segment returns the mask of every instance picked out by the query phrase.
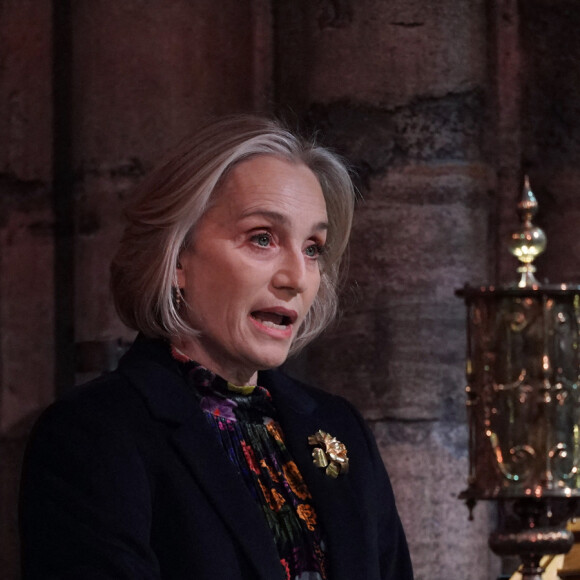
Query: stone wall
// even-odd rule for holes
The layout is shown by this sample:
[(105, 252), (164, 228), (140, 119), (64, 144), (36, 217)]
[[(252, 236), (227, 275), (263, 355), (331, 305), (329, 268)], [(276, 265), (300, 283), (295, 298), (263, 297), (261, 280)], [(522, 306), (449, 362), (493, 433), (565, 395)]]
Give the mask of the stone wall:
[(317, 127), (320, 140), (339, 151), (352, 164), (361, 196), (357, 208), (341, 320), (289, 368), (325, 388), (344, 395), (359, 407), (374, 431), (390, 473), (407, 533), (418, 580), (490, 579), (497, 576), (499, 563), (487, 550), (487, 534), (494, 518), (493, 505), (478, 505), (473, 523), (456, 495), (465, 487), (467, 468), (464, 402), (464, 310), (453, 291), (465, 283), (513, 281), (515, 264), (501, 247), (516, 222), (514, 210), (523, 168), (530, 172), (550, 242), (539, 273), (555, 280), (580, 278), (576, 225), (580, 207), (573, 190), (578, 183), (578, 72), (580, 11), (573, 0), (439, 0), (319, 0), (225, 0), (221, 2), (177, 0), (0, 0), (0, 569), (5, 580), (17, 580), (16, 504), (19, 466), (26, 437), (34, 418), (63, 388), (112, 364), (131, 335), (115, 318), (107, 286), (108, 263), (120, 233), (120, 210), (131, 190), (162, 154), (208, 115), (245, 111), (275, 112), (307, 130)]
[(7, 579), (16, 578), (17, 530), (15, 506), (23, 445), (33, 419), (39, 411), (51, 401), (54, 388), (54, 225), (51, 198), (52, 152), (51, 57), (50, 53), (51, 21), (51, 2), (40, 0), (36, 2), (0, 2), (0, 569)]

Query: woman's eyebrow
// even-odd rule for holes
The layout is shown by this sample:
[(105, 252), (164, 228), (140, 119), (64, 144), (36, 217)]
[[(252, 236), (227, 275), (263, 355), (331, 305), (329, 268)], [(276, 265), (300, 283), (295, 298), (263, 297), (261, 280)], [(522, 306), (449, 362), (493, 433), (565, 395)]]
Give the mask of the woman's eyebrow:
[[(256, 216), (265, 218), (270, 220), (281, 225), (289, 225), (289, 220), (286, 215), (275, 211), (259, 209), (254, 210), (250, 210), (241, 214), (241, 219), (245, 219), (249, 217), (253, 217)], [(329, 226), (327, 222), (322, 221), (314, 225), (313, 231), (318, 231), (327, 230)]]

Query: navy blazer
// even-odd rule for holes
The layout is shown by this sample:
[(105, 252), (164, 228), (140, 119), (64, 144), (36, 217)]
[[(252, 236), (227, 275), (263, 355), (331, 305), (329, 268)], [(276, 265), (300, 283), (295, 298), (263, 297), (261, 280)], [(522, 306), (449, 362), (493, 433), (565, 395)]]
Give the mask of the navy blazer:
[[(21, 490), (21, 542), (24, 580), (195, 580), (202, 579), (251, 580), (286, 580), (271, 534), (260, 510), (224, 451), (190, 390), (186, 387), (168, 348), (160, 341), (139, 338), (121, 361), (117, 370), (68, 393), (43, 414), (33, 431), (26, 455)], [(310, 490), (325, 535), (331, 580), (412, 580), (408, 550), (389, 481), (372, 435), (356, 410), (346, 400), (300, 383), (275, 370), (259, 374), (259, 383), (271, 391), (288, 447)], [(333, 480), (313, 464), (308, 437), (320, 429), (328, 432), (346, 445), (350, 461), (350, 472)]]

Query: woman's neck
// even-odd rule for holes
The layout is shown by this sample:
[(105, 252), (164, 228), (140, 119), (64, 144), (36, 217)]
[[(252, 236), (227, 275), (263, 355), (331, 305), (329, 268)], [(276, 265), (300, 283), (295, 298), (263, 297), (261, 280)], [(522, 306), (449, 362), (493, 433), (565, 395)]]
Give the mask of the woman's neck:
[(189, 360), (193, 360), (227, 381), (237, 386), (253, 385), (257, 385), (257, 370), (251, 369), (243, 369), (222, 363), (214, 357), (210, 356), (205, 349), (199, 347), (198, 343), (194, 340), (182, 339), (175, 339), (170, 343), (177, 353)]

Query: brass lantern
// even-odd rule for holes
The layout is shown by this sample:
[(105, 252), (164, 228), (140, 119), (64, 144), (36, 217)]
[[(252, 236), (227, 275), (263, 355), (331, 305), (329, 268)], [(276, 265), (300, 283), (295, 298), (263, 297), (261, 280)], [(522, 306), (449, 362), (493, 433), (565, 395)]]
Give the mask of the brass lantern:
[(543, 555), (568, 552), (573, 542), (573, 535), (566, 528), (566, 521), (575, 515), (580, 497), (580, 351), (580, 286), (539, 284), (534, 276), (533, 260), (546, 247), (546, 238), (542, 230), (531, 223), (538, 205), (526, 178), (522, 199), (518, 205), (522, 227), (512, 235), (510, 250), (520, 261), (518, 282), (511, 286), (464, 287), (456, 293), (465, 300), (467, 308), (467, 401), (469, 436), (469, 464), (468, 487), (461, 495), (471, 509), (477, 500), (495, 499), (499, 505), (499, 526), (490, 536), (489, 543), (493, 551), (501, 555), (520, 555), (522, 580), (540, 580), (543, 572), (540, 562)]

